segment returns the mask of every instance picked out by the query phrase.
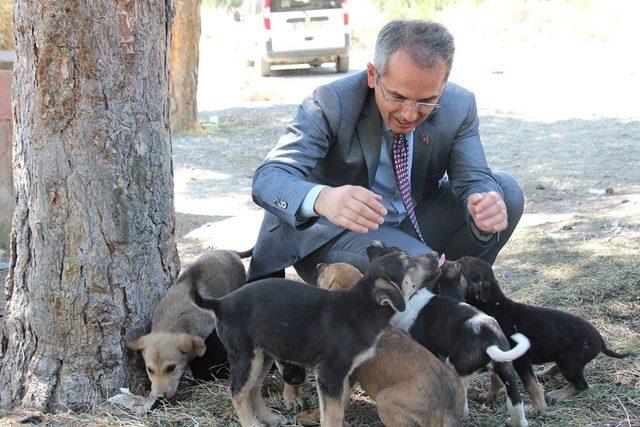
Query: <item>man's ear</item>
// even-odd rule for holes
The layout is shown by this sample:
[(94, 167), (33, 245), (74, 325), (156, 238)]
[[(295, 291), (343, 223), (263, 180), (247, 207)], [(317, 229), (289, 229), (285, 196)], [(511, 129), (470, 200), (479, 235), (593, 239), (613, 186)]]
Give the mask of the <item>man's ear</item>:
[(146, 335), (144, 335), (134, 340), (126, 342), (126, 347), (131, 350), (136, 351), (143, 350), (145, 345), (145, 339)]
[(368, 64), (367, 62), (367, 76), (368, 86), (372, 89), (376, 88), (375, 87), (375, 70), (373, 64), (369, 62)]
[(405, 310), (406, 306), (402, 293), (398, 287), (386, 279), (376, 279), (375, 281), (373, 294), (374, 298), (378, 305), (388, 305), (396, 311), (400, 311), (401, 312)]
[(206, 350), (206, 345), (204, 341), (201, 337), (186, 334), (182, 334), (179, 343), (178, 347), (180, 351), (192, 357), (199, 357), (203, 356)]

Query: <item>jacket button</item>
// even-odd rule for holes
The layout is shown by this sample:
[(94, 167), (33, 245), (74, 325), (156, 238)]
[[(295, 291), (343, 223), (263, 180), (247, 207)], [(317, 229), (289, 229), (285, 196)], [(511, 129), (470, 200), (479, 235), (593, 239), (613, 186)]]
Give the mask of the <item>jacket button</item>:
[(294, 263), (298, 261), (299, 259), (299, 257), (295, 255), (292, 258), (292, 262)]
[(286, 209), (288, 205), (284, 200), (277, 198), (275, 199), (274, 200), (274, 204), (281, 209), (286, 210)]

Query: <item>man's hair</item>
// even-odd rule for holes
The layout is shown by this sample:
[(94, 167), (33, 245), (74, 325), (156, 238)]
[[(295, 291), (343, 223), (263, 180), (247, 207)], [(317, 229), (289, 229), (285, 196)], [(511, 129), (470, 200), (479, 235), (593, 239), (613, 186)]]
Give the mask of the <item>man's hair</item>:
[(446, 68), (445, 79), (448, 78), (452, 66), (455, 49), (453, 36), (443, 25), (433, 22), (418, 20), (395, 20), (386, 24), (380, 31), (376, 41), (373, 65), (377, 72), (382, 76), (386, 71), (389, 57), (394, 53), (401, 50), (405, 50), (416, 64), (432, 70), (438, 67), (441, 60)]

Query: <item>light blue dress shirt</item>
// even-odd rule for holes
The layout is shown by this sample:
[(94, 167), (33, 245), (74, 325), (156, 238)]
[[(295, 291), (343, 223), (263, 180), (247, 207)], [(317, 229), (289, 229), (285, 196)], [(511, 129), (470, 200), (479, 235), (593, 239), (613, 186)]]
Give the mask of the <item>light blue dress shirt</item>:
[[(392, 155), (393, 133), (391, 129), (383, 122), (383, 126), (381, 140), (381, 150), (378, 165), (375, 173), (374, 180), (371, 190), (375, 193), (382, 196), (381, 203), (384, 205), (388, 212), (384, 219), (385, 224), (397, 226), (406, 218), (407, 214), (403, 201), (396, 182), (393, 166)], [(308, 218), (319, 215), (313, 209), (317, 198), (321, 190), (325, 188), (325, 185), (317, 185), (310, 190), (305, 197), (299, 211), (299, 217), (304, 218)], [(409, 154), (408, 159), (408, 173), (411, 177), (412, 158), (413, 152), (413, 132), (406, 134)]]

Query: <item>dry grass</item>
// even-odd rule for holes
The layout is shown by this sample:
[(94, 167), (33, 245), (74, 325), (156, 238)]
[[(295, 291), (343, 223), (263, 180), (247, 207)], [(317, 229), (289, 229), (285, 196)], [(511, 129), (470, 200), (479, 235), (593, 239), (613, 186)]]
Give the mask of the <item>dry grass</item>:
[[(589, 390), (560, 404), (550, 405), (547, 415), (536, 417), (531, 414), (531, 401), (524, 395), (530, 426), (640, 426), (640, 238), (640, 170), (636, 167), (640, 153), (640, 122), (614, 119), (547, 121), (536, 122), (513, 115), (492, 114), (481, 116), (482, 133), (488, 158), (493, 168), (513, 172), (528, 196), (527, 215), (496, 263), (497, 275), (507, 294), (515, 300), (566, 310), (582, 315), (596, 325), (612, 349), (633, 351), (634, 355), (622, 360), (599, 356), (586, 367), (586, 377), (591, 386)], [(159, 405), (145, 416), (135, 416), (108, 404), (97, 404), (84, 413), (64, 413), (31, 418), (48, 425), (177, 426), (237, 426), (225, 382), (183, 385), (177, 400)], [(508, 416), (503, 392), (493, 405), (485, 405), (480, 398), (488, 388), (488, 375), (482, 375), (470, 390), (470, 415), (465, 421), (465, 426), (487, 426), (504, 425)], [(275, 124), (273, 117), (264, 117), (260, 113), (238, 112), (235, 119), (221, 116), (220, 124), (256, 130), (249, 150), (265, 151), (274, 141), (270, 134), (264, 137), (265, 123)], [(356, 425), (379, 425), (373, 404), (359, 388), (352, 390), (352, 404), (346, 418)], [(279, 412), (284, 408), (281, 396), (282, 384), (277, 375), (269, 377), (264, 392), (270, 406)], [(2, 424), (16, 424), (29, 414), (15, 413), (0, 420)], [(313, 381), (311, 377), (306, 385), (311, 407), (317, 407)], [(225, 152), (224, 129), (213, 132), (219, 139), (220, 153)], [(563, 379), (556, 379), (544, 387), (551, 390), (564, 386)], [(229, 168), (237, 164), (248, 167), (240, 158), (229, 156)], [(537, 26), (525, 34), (530, 39), (542, 31)], [(542, 2), (550, 7), (562, 2)], [(602, 33), (600, 25), (594, 37), (599, 38)], [(604, 193), (605, 188), (613, 188), (613, 194)], [(594, 2), (582, 1), (584, 8)], [(286, 414), (291, 422), (294, 414)], [(261, 156), (251, 157), (257, 162)]]
[[(596, 325), (612, 350), (631, 350), (635, 354), (626, 359), (619, 360), (600, 355), (586, 367), (586, 375), (591, 389), (560, 404), (550, 405), (548, 413), (543, 416), (532, 416), (530, 399), (524, 395), (530, 426), (640, 426), (640, 267), (637, 261), (637, 247), (630, 249), (637, 241), (618, 240), (585, 238), (585, 235), (608, 234), (598, 227), (599, 221), (586, 221), (582, 228), (570, 230), (542, 225), (520, 228), (496, 265), (497, 275), (505, 290), (513, 299), (562, 309), (581, 314)], [(176, 400), (159, 405), (147, 415), (135, 416), (108, 404), (97, 404), (91, 410), (81, 414), (67, 413), (46, 416), (43, 420), (47, 425), (174, 426), (237, 426), (225, 381), (192, 385), (186, 380)], [(487, 406), (481, 400), (488, 387), (489, 377), (483, 374), (469, 390), (471, 415), (464, 421), (464, 426), (488, 426), (503, 425), (508, 418), (504, 394), (499, 395), (497, 402)], [(355, 425), (371, 426), (381, 425), (376, 415), (375, 406), (359, 388), (352, 390), (352, 403), (346, 418)], [(281, 397), (282, 383), (277, 374), (271, 374), (265, 385), (264, 394), (270, 407), (277, 411), (283, 411), (284, 405)], [(305, 389), (312, 408), (317, 407), (313, 379), (309, 376)], [(558, 378), (545, 385), (547, 391), (564, 386), (564, 380)], [(15, 414), (3, 421), (17, 423), (26, 414)], [(634, 217), (633, 226), (640, 226), (640, 217)], [(293, 414), (285, 413), (293, 424)]]

